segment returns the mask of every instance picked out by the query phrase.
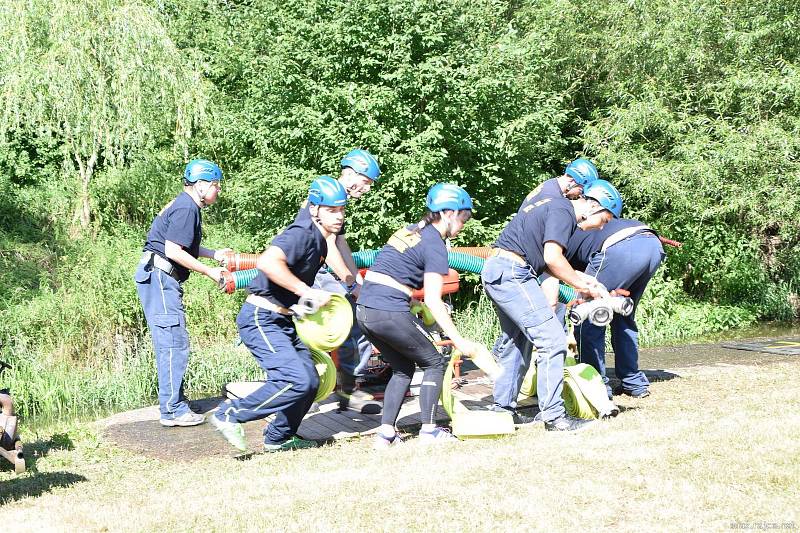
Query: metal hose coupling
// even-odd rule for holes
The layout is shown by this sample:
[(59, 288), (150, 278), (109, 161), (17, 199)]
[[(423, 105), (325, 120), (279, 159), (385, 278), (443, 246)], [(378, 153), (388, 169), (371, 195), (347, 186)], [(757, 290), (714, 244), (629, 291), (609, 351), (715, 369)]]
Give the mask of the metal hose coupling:
[(572, 307), (569, 314), (569, 319), (573, 325), (579, 325), (588, 319), (591, 324), (602, 327), (609, 325), (615, 313), (625, 316), (629, 315), (633, 312), (634, 302), (630, 297), (617, 296), (600, 298), (589, 301)]

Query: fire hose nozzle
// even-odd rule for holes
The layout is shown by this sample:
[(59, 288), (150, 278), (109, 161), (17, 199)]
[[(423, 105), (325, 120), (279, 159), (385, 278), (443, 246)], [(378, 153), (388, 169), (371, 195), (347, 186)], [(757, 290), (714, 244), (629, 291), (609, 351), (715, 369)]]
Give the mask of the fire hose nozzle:
[(631, 314), (634, 307), (634, 303), (632, 299), (628, 297), (618, 296), (602, 298), (592, 300), (575, 306), (570, 311), (569, 318), (573, 325), (579, 325), (587, 320), (594, 325), (602, 327), (607, 326), (613, 318), (613, 314), (616, 313), (626, 316)]
[(613, 296), (608, 298), (612, 311), (623, 316), (630, 316), (634, 309), (634, 302), (632, 298), (623, 296)]

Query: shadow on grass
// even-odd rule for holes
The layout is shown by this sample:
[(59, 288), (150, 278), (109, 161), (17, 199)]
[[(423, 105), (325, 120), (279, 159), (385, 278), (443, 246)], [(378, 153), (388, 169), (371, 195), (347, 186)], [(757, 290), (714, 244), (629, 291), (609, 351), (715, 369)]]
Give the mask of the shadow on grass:
[(80, 482), (87, 481), (86, 477), (68, 472), (47, 472), (41, 473), (23, 474), (19, 477), (4, 481), (0, 481), (0, 506), (27, 497), (37, 497), (53, 489), (53, 488), (70, 486)]
[(23, 442), (26, 467), (28, 471), (36, 472), (36, 464), (38, 460), (48, 455), (51, 451), (68, 450), (74, 450), (74, 445), (70, 437), (66, 434), (53, 434), (49, 439), (36, 441), (31, 443)]

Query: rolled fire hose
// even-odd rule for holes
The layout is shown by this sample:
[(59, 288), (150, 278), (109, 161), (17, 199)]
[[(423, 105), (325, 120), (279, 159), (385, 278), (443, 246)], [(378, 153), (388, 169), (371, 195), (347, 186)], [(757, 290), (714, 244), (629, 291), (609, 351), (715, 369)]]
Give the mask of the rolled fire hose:
[(564, 384), (562, 396), (567, 413), (574, 417), (586, 419), (594, 419), (615, 416), (619, 413), (618, 407), (608, 398), (606, 386), (596, 369), (585, 363), (564, 367)]
[[(310, 354), (316, 370), (319, 376), (319, 386), (314, 401), (319, 402), (328, 397), (335, 390), (337, 373), (335, 365), (331, 357), (325, 352), (309, 348)], [(223, 389), (223, 396), (232, 399), (241, 399), (251, 394), (264, 385), (265, 381), (261, 380), (257, 381), (243, 381), (226, 383)]]
[(331, 357), (325, 352), (309, 347), (312, 359), (320, 378), (320, 384), (314, 401), (319, 402), (325, 399), (334, 391), (336, 384), (336, 378), (337, 374), (336, 367)]
[(495, 438), (502, 435), (514, 433), (514, 426), (512, 414), (503, 412), (479, 411), (471, 411), (453, 396), (452, 382), (455, 364), (460, 360), (461, 353), (454, 349), (444, 375), (442, 389), (440, 398), (444, 409), (450, 418), (453, 434), (461, 438)]
[[(608, 399), (606, 387), (599, 373), (590, 365), (582, 363), (576, 363), (574, 357), (568, 356), (565, 361), (564, 374), (564, 383), (562, 391), (562, 396), (567, 414), (578, 418), (593, 419), (616, 415), (620, 410)], [(536, 392), (536, 366), (533, 362), (524, 378), (519, 394), (526, 396), (534, 396)]]
[(343, 295), (333, 294), (329, 302), (315, 313), (307, 315), (302, 318), (293, 317), (298, 337), (310, 348), (325, 352), (329, 352), (342, 344), (349, 334), (353, 324), (353, 313), (351, 303)]

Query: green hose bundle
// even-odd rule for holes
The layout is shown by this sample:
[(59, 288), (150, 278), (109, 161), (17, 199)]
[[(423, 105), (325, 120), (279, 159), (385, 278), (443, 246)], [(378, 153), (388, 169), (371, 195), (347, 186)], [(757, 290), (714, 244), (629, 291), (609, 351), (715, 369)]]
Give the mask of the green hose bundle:
[[(565, 362), (562, 396), (567, 414), (574, 417), (585, 419), (594, 419), (617, 415), (619, 411), (612, 401), (608, 399), (606, 388), (602, 378), (596, 370), (588, 364), (576, 363), (574, 357), (568, 356)], [(525, 376), (519, 393), (525, 396), (534, 396), (536, 392), (536, 365), (532, 364)]]
[(334, 391), (336, 384), (336, 367), (331, 357), (325, 352), (317, 350), (310, 347), (311, 356), (320, 378), (320, 384), (314, 401), (319, 402), (325, 399)]
[(496, 438), (502, 435), (515, 433), (513, 419), (510, 413), (485, 411), (471, 411), (453, 396), (452, 382), (455, 364), (460, 360), (461, 354), (455, 349), (445, 371), (440, 398), (444, 409), (450, 418), (453, 434), (460, 438)]
[(342, 344), (349, 334), (353, 324), (353, 311), (350, 303), (343, 295), (332, 294), (329, 302), (315, 313), (307, 315), (302, 318), (293, 317), (294, 322), (298, 336), (309, 348), (325, 352), (329, 352)]

